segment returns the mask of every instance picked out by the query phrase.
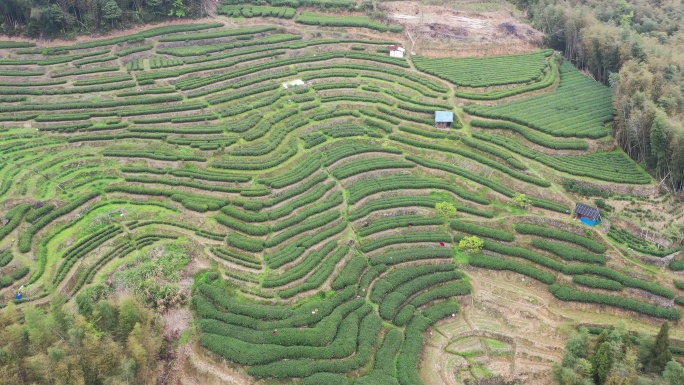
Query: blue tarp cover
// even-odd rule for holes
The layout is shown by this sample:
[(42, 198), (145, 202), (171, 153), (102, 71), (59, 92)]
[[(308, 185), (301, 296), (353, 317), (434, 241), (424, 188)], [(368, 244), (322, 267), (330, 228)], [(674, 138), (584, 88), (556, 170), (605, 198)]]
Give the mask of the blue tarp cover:
[(586, 224), (590, 226), (594, 226), (598, 223), (598, 219), (593, 221), (587, 218), (581, 218), (581, 222)]

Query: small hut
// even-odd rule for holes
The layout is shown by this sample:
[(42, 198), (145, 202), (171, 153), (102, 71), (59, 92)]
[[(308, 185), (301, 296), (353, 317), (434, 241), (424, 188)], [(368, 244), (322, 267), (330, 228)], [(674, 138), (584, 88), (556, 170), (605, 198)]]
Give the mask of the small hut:
[(403, 58), (404, 58), (405, 50), (404, 46), (398, 45), (393, 45), (389, 47), (389, 53), (390, 57)]
[(595, 226), (600, 220), (600, 212), (597, 208), (580, 203), (577, 203), (574, 212), (576, 216), (581, 222), (586, 224), (590, 226)]
[(452, 126), (454, 119), (454, 113), (451, 111), (435, 111), (435, 127), (442, 128), (449, 128)]

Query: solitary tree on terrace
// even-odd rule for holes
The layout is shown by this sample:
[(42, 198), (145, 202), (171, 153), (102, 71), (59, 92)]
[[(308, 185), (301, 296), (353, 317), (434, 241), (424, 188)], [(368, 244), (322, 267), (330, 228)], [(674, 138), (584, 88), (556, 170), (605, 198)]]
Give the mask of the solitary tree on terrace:
[(447, 220), (456, 216), (457, 210), (455, 206), (451, 203), (445, 201), (443, 202), (436, 203), (435, 208), (438, 215), (446, 221)]
[(514, 200), (517, 206), (524, 209), (527, 205), (528, 203), (528, 199), (526, 195), (527, 194), (520, 193), (514, 197)]
[(459, 248), (469, 253), (479, 253), (482, 249), (484, 245), (484, 241), (476, 236), (472, 236), (468, 237), (465, 237), (459, 241)]

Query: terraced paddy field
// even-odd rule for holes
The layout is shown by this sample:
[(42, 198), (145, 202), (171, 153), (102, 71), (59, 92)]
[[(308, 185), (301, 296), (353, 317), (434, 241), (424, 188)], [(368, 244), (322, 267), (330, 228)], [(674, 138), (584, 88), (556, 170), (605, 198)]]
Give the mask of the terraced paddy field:
[[(402, 41), (401, 35), (383, 32), (374, 40), (284, 21), (278, 25), (187, 24), (151, 29), (126, 37), (62, 46), (0, 49), (0, 197), (2, 204), (2, 302), (45, 303), (58, 293), (72, 299), (90, 285), (102, 284), (140, 255), (186, 239), (193, 245), (194, 280), (187, 285), (196, 326), (189, 338), (208, 363), (195, 365), (224, 379), (211, 358), (224, 358), (237, 373), (234, 383), (389, 384), (453, 383), (498, 374), (529, 380), (544, 375), (562, 347), (558, 328), (604, 313), (607, 324), (626, 317), (640, 324), (680, 318), (681, 293), (672, 281), (681, 264), (675, 257), (670, 269), (632, 257), (626, 247), (668, 262), (680, 252), (676, 246), (664, 249), (623, 228), (582, 227), (571, 219), (575, 200), (560, 187), (566, 178), (628, 193), (653, 194), (657, 187), (646, 172), (611, 144), (609, 123), (613, 115), (610, 92), (549, 51), (517, 56), (470, 59), (389, 58), (386, 46)], [(455, 247), (464, 236), (484, 238), (483, 252), (467, 254)], [(434, 111), (454, 111), (452, 128), (435, 128)], [(458, 210), (455, 219), (437, 216), (435, 205), (449, 201)], [(520, 335), (535, 329), (556, 337), (542, 341)], [(523, 283), (523, 294), (493, 281)], [(230, 9), (230, 12), (275, 12), (287, 17), (292, 11)], [(491, 310), (499, 302), (517, 315)], [(520, 193), (528, 198), (523, 208), (514, 201)]]

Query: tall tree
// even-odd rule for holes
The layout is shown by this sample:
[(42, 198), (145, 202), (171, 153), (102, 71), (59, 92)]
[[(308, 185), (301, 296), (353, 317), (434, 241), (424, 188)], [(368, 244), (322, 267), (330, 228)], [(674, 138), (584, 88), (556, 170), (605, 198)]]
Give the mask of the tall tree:
[(652, 162), (658, 175), (662, 176), (667, 167), (668, 139), (668, 119), (666, 114), (662, 111), (658, 111), (651, 127), (650, 138), (650, 146)]
[(668, 362), (672, 360), (672, 355), (669, 349), (669, 325), (666, 321), (661, 327), (653, 345), (650, 348), (645, 367), (646, 371), (653, 373), (662, 373)]
[(118, 5), (115, 0), (110, 0), (103, 6), (103, 18), (110, 23), (112, 28), (114, 27), (114, 23), (121, 17), (122, 11)]
[(590, 360), (592, 364), (594, 381), (595, 381), (596, 385), (604, 385), (612, 366), (611, 347), (610, 342), (603, 342), (598, 345), (596, 350)]

